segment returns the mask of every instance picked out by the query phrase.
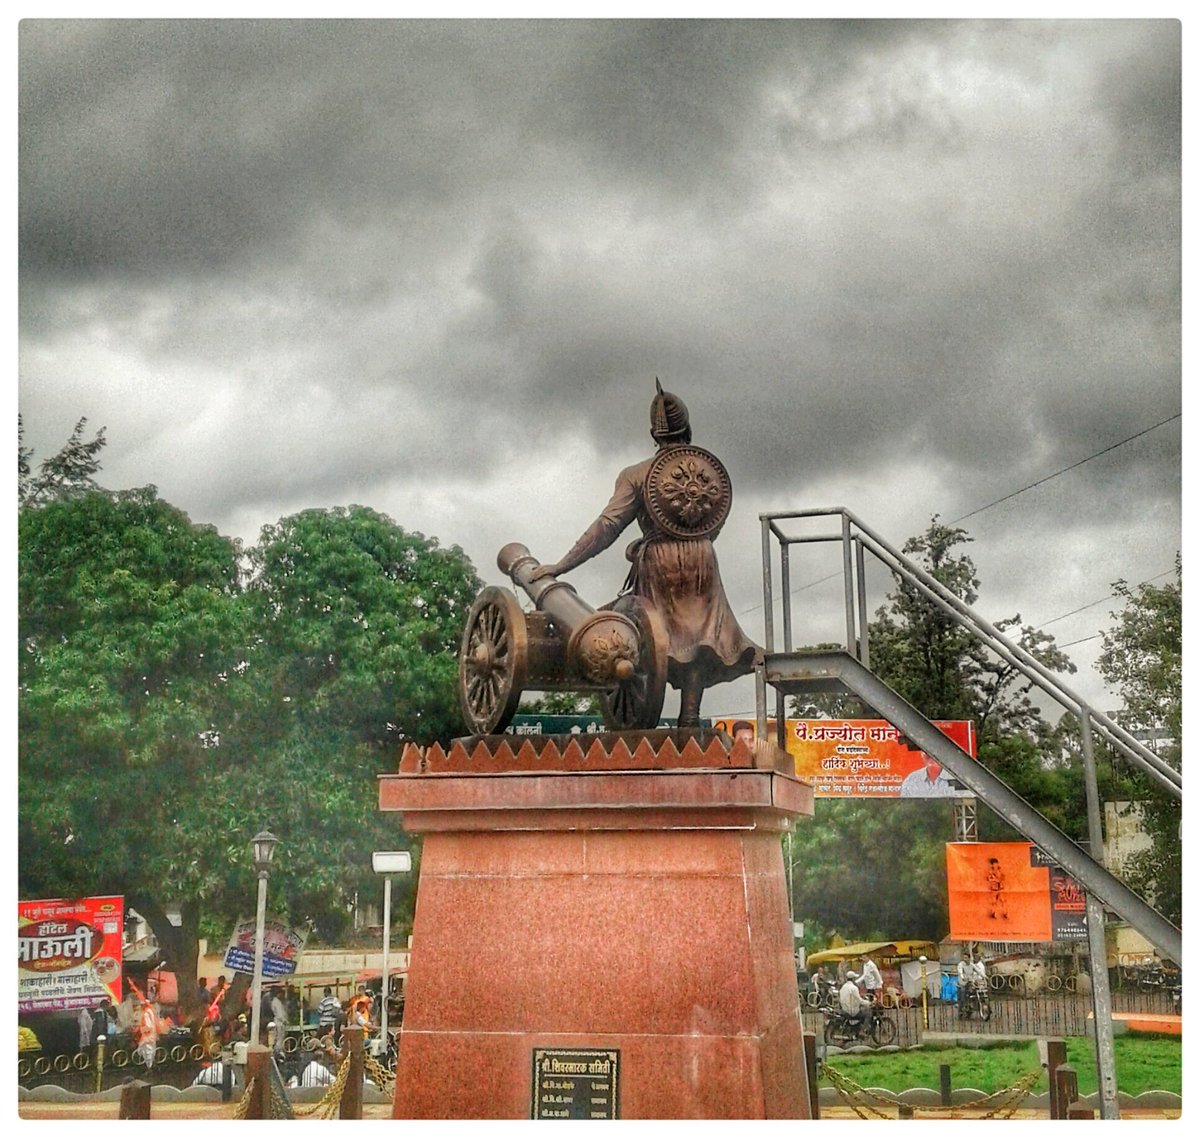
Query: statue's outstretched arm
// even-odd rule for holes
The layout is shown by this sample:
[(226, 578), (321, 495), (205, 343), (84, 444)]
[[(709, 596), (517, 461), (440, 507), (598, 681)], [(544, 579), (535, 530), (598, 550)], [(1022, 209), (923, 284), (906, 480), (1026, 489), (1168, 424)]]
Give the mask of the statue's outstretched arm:
[(636, 516), (639, 501), (637, 488), (625, 471), (618, 477), (613, 495), (606, 507), (561, 560), (553, 564), (538, 566), (531, 575), (533, 580), (565, 574), (608, 548)]

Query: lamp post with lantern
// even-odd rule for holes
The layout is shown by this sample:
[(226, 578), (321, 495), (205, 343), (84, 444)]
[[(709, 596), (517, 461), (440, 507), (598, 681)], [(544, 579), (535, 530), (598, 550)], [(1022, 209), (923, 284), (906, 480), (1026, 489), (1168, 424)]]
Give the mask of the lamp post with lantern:
[(278, 839), (267, 830), (262, 830), (252, 838), (253, 859), (258, 879), (258, 883), (251, 1018), (251, 1042), (257, 1044), (260, 1038), (262, 981), (265, 929), (267, 882)]
[(384, 876), (384, 886), (382, 981), (380, 1023), (381, 1023), (380, 1042), (384, 1055), (387, 1055), (388, 1029), (389, 966), (392, 874), (411, 872), (411, 853), (407, 851), (377, 851), (372, 853), (372, 867), (375, 873)]

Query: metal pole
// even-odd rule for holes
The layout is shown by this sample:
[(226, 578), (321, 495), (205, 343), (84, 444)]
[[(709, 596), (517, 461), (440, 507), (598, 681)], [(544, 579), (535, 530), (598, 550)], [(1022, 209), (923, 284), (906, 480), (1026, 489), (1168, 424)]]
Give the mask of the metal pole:
[(854, 540), (855, 545), (857, 580), (859, 642), (857, 655), (865, 667), (870, 668), (868, 617), (865, 576), (865, 556), (862, 541), (856, 536)]
[(793, 830), (789, 829), (786, 835), (788, 900), (789, 918), (793, 923), (793, 950), (794, 948), (794, 923), (795, 919), (793, 898), (794, 894), (793, 863), (793, 852), (792, 848)]
[(762, 554), (765, 644), (766, 652), (771, 653), (775, 651), (774, 640), (773, 589), (770, 555), (770, 520), (765, 516), (760, 516), (762, 528)]
[(790, 546), (784, 541), (781, 545), (781, 583), (780, 587), (782, 603), (783, 651), (789, 653), (793, 650), (790, 592)]
[(94, 1090), (96, 1094), (100, 1093), (102, 1086), (105, 1053), (106, 1035), (101, 1033), (97, 1039), (95, 1082)]
[[(1091, 973), (1100, 1119), (1118, 1119), (1120, 1115), (1117, 1094), (1115, 1050), (1112, 1017), (1111, 994), (1109, 988), (1103, 906), (1089, 889), (1086, 896), (1086, 912)], [(1081, 704), (1081, 749), (1084, 767), (1090, 853), (1098, 863), (1103, 857), (1103, 834), (1089, 708)]]
[(392, 880), (391, 875), (384, 875), (384, 911), (383, 915), (384, 929), (383, 938), (382, 977), (381, 1039), (384, 1050), (383, 1054), (386, 1062), (388, 1038), (389, 955), (390, 943), (391, 891)]
[(856, 637), (853, 571), (853, 557), (851, 545), (850, 518), (843, 513), (842, 518), (844, 596), (846, 627), (846, 650), (859, 658), (854, 646)]
[(262, 869), (258, 876), (258, 885), (254, 966), (252, 986), (251, 1031), (251, 1043), (258, 1044), (261, 1022), (261, 1003), (263, 952), (265, 935), (265, 919), (268, 872)]
[(926, 963), (927, 959), (923, 954), (919, 959), (921, 967), (922, 1007), (923, 1026), (926, 1031), (929, 1026), (928, 1007), (928, 992)]

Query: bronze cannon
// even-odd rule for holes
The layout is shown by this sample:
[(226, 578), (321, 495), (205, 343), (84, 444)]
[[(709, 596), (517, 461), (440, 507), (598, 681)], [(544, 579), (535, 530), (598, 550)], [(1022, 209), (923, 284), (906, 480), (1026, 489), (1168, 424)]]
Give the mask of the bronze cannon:
[(596, 692), (606, 727), (614, 731), (657, 727), (664, 699), (667, 676), (668, 636), (659, 614), (639, 596), (625, 595), (606, 608), (596, 609), (584, 602), (570, 584), (547, 575), (535, 581), (530, 576), (540, 563), (523, 544), (510, 543), (499, 552), (496, 564), (534, 603), (535, 611), (525, 613), (512, 590), (492, 585), (479, 593), (468, 615), (459, 658), (459, 688), (463, 714), (472, 732), (483, 735), (502, 732), (512, 720), (524, 690)]

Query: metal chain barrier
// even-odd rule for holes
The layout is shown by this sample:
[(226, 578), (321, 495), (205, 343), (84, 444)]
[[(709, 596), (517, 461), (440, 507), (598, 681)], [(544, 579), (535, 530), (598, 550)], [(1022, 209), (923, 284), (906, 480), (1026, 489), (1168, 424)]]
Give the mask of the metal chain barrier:
[(293, 1113), (284, 1093), (272, 1082), (268, 1088), (268, 1113), (271, 1120), (286, 1120), (293, 1118)]
[(322, 1119), (331, 1119), (338, 1108), (347, 1082), (351, 1064), (349, 1055), (347, 1055), (338, 1070), (334, 1081), (325, 1092), (320, 1100), (310, 1108), (302, 1109), (293, 1105), (293, 1114), (298, 1118), (318, 1117)]
[[(879, 1118), (890, 1118), (890, 1115), (866, 1102), (859, 1104), (857, 1096), (878, 1097), (871, 1094), (835, 1069), (826, 1064), (822, 1069), (822, 1074), (834, 1087), (843, 1100), (855, 1113), (860, 1119), (867, 1119), (872, 1116)], [(891, 1100), (886, 1100), (889, 1106), (897, 1105)]]
[(379, 1088), (387, 1094), (394, 1093), (395, 1076), (394, 1072), (390, 1072), (373, 1056), (364, 1054), (364, 1071), (376, 1084)]
[[(975, 1111), (991, 1106), (980, 1118), (987, 1119), (1011, 1117), (1042, 1075), (1040, 1069), (1026, 1073), (1013, 1085), (975, 1100), (950, 1106), (934, 1105), (922, 1105), (919, 1109), (924, 1113), (939, 1114), (964, 1111)], [(892, 1117), (874, 1104), (896, 1109), (902, 1104), (898, 1099), (880, 1095), (859, 1085), (839, 1071), (826, 1064), (822, 1072), (846, 1103), (862, 1118), (869, 1117), (858, 1108), (861, 1107), (879, 1118)]]
[(241, 1097), (235, 1106), (232, 1116), (233, 1120), (241, 1120), (246, 1118), (254, 1089), (257, 1081), (257, 1078), (252, 1078), (246, 1086)]

